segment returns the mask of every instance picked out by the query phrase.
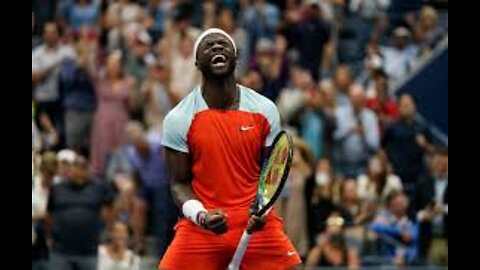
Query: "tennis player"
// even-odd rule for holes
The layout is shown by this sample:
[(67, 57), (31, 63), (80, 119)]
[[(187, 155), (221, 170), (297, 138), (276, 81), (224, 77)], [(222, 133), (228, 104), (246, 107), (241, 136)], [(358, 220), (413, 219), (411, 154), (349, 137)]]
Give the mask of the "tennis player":
[(198, 269), (225, 270), (231, 260), (244, 229), (254, 232), (241, 265), (241, 269), (267, 270), (276, 270), (295, 269), (302, 261), (283, 231), (282, 221), (274, 211), (262, 218), (251, 215), (249, 209), (256, 195), (260, 173), (262, 156), (280, 130), (279, 114), (274, 104), (266, 98), (252, 90), (237, 84), (234, 77), (237, 55), (237, 48), (232, 38), (220, 29), (212, 28), (202, 33), (195, 43), (194, 50), (196, 65), (202, 74), (202, 84), (196, 88), (167, 115), (164, 121), (162, 144), (166, 147), (166, 158), (170, 171), (172, 193), (178, 204), (182, 208), (183, 216), (177, 224), (175, 237), (158, 267), (165, 270)]

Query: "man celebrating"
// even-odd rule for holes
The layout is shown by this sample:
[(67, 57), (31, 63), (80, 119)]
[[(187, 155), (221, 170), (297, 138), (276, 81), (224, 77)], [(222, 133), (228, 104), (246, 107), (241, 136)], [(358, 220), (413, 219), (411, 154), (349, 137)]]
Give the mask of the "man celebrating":
[(174, 197), (181, 208), (185, 218), (180, 219), (176, 226), (176, 235), (161, 262), (159, 268), (164, 270), (177, 269), (226, 269), (235, 251), (238, 242), (245, 227), (251, 232), (255, 232), (252, 237), (241, 265), (241, 269), (292, 269), (302, 261), (284, 233), (281, 219), (273, 212), (264, 217), (248, 216), (249, 208), (256, 195), (263, 154), (280, 130), (280, 122), (277, 109), (271, 101), (252, 90), (236, 84), (234, 76), (237, 54), (236, 46), (232, 38), (221, 29), (209, 29), (198, 38), (194, 47), (196, 65), (202, 74), (202, 85), (196, 88), (167, 115), (164, 121), (164, 135), (162, 143), (166, 148), (166, 157), (171, 176), (171, 188)]

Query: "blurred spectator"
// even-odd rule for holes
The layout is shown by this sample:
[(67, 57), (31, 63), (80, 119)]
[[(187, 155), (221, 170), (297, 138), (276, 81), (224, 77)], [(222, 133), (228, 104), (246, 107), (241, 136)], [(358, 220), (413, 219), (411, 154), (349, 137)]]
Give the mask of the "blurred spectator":
[(61, 16), (63, 20), (64, 27), (68, 25), (68, 28), (73, 31), (74, 35), (79, 33), (81, 27), (85, 26), (93, 30), (96, 26), (99, 21), (100, 15), (100, 7), (98, 1), (90, 0), (75, 0), (71, 1), (63, 1), (66, 2), (70, 2), (65, 5), (63, 10), (61, 10)]
[[(367, 56), (364, 61), (364, 70), (360, 74), (355, 80), (356, 84), (362, 85), (366, 91), (367, 98), (375, 97), (375, 79), (378, 75), (378, 74), (383, 72), (383, 59), (381, 55), (377, 53), (375, 48), (367, 48), (368, 52), (367, 51)], [(366, 46), (376, 46), (378, 45), (370, 43), (370, 44)]]
[(280, 215), (284, 220), (284, 224), (286, 233), (299, 254), (302, 257), (306, 256), (308, 249), (308, 237), (307, 216), (305, 194), (305, 189), (306, 183), (310, 178), (312, 174), (311, 166), (313, 158), (311, 151), (306, 143), (299, 139), (294, 139), (295, 151), (289, 175), (288, 195), (279, 199), (276, 205), (276, 209)]
[(102, 176), (104, 175), (104, 164), (107, 157), (112, 151), (125, 142), (124, 128), (129, 118), (129, 113), (132, 108), (134, 103), (133, 92), (134, 81), (132, 78), (125, 76), (121, 62), (121, 54), (114, 52), (109, 55), (106, 64), (105, 75), (98, 80), (97, 87), (97, 93), (98, 107), (95, 114), (91, 147), (92, 167), (95, 174)]
[(263, 38), (273, 39), (275, 32), (280, 21), (280, 12), (278, 7), (264, 0), (252, 0), (253, 4), (248, 5), (246, 9), (243, 14), (242, 20), (243, 26), (247, 31), (249, 35), (249, 47), (254, 48), (258, 41)]
[(111, 226), (111, 219), (110, 206), (112, 199), (111, 194), (105, 186), (100, 183), (96, 182), (89, 177), (87, 160), (83, 157), (77, 156), (74, 163), (69, 181), (53, 186), (48, 199), (48, 218), (50, 226), (50, 231), (53, 238), (52, 252), (50, 258), (50, 265), (52, 269), (64, 269), (75, 268), (89, 270), (96, 270), (97, 262), (97, 249), (99, 240), (101, 216), (103, 215), (107, 229)]
[(380, 13), (387, 10), (390, 4), (390, 0), (352, 0), (349, 7), (351, 12), (358, 15), (364, 21), (368, 22), (372, 21), (378, 17)]
[(325, 23), (322, 16), (322, 12), (317, 2), (310, 0), (308, 6), (305, 11), (306, 13), (302, 21), (297, 26), (294, 31), (293, 38), (294, 43), (293, 46), (299, 51), (299, 61), (301, 65), (309, 71), (315, 82), (318, 82), (321, 77), (320, 66), (322, 62), (323, 58), (325, 45), (330, 41), (330, 26)]
[(174, 50), (171, 54), (171, 66), (170, 89), (175, 96), (175, 100), (181, 100), (191, 92), (197, 85), (200, 81), (200, 74), (195, 66), (196, 60), (193, 53), (194, 41), (189, 35), (183, 35), (180, 40), (178, 52)]
[(32, 270), (36, 270), (45, 269), (48, 256), (48, 249), (46, 241), (44, 220), (47, 208), (47, 204), (51, 186), (52, 186), (57, 164), (56, 154), (52, 152), (45, 152), (42, 156), (39, 170), (40, 174), (35, 177), (32, 190)]
[(288, 73), (289, 64), (285, 53), (286, 47), (286, 41), (283, 35), (277, 35), (275, 40), (276, 44), (272, 40), (265, 38), (260, 39), (257, 44), (255, 54), (252, 58), (250, 68), (256, 71), (261, 75), (263, 82), (263, 87), (261, 91), (262, 94), (275, 102), (281, 90), (286, 84)]
[(336, 93), (336, 99), (335, 97), (337, 107), (349, 106), (351, 105), (349, 97), (349, 91), (351, 86), (353, 82), (352, 75), (350, 69), (347, 65), (341, 65), (335, 70), (334, 81), (334, 86)]
[(385, 155), (383, 152), (379, 152), (369, 160), (366, 174), (360, 175), (357, 180), (358, 186), (358, 195), (361, 200), (364, 200), (374, 202), (381, 206), (385, 205), (386, 199), (391, 192), (398, 191), (402, 191), (402, 185), (399, 177), (393, 174), (392, 173)]
[(126, 174), (120, 174), (120, 173), (115, 176), (114, 182), (118, 193), (113, 203), (114, 216), (120, 221), (128, 225), (132, 229), (133, 239), (133, 247), (134, 251), (141, 254), (145, 251), (145, 239), (147, 216), (147, 206), (145, 201), (137, 195), (139, 194), (138, 183)]
[(260, 92), (262, 90), (263, 86), (263, 81), (261, 76), (259, 73), (259, 72), (252, 70), (248, 70), (246, 74), (241, 80), (241, 84), (245, 86), (258, 92)]
[(94, 112), (96, 104), (94, 84), (93, 83), (95, 74), (90, 63), (90, 57), (88, 48), (83, 48), (78, 44), (77, 51), (78, 56), (76, 60), (67, 60), (61, 66), (59, 74), (59, 83), (60, 89), (63, 95), (63, 105), (65, 112), (64, 118), (65, 120), (65, 138), (67, 148), (86, 151), (89, 147), (90, 143), (90, 137)]
[(389, 41), (391, 24), (390, 25), (390, 20), (387, 14), (385, 13), (380, 13), (375, 22), (371, 34), (371, 40), (378, 42), (380, 45), (384, 46), (388, 45)]
[(145, 23), (144, 21), (145, 17), (144, 10), (140, 6), (140, 5), (130, 0), (114, 0), (108, 7), (105, 17), (105, 26), (109, 31), (108, 35), (108, 39), (109, 49), (112, 50), (119, 49), (121, 45), (122, 40), (121, 39), (123, 34), (125, 30), (134, 26), (139, 26)]
[(392, 164), (394, 173), (400, 177), (405, 191), (409, 198), (413, 200), (413, 193), (416, 182), (419, 176), (425, 172), (424, 155), (431, 147), (430, 145), (431, 137), (429, 130), (419, 122), (415, 121), (416, 108), (412, 96), (405, 94), (399, 98), (399, 108), (400, 118), (388, 126), (382, 139), (382, 145), (388, 155), (388, 159)]
[(58, 68), (62, 61), (68, 58), (75, 59), (75, 50), (70, 46), (61, 44), (59, 40), (58, 26), (54, 23), (46, 23), (44, 29), (44, 43), (33, 50), (32, 55), (32, 85), (34, 86), (33, 95), (37, 105), (37, 115), (41, 115), (44, 113), (49, 117), (57, 131), (62, 133), (63, 127), (63, 112), (61, 106), (60, 93), (58, 87)]
[(305, 103), (308, 96), (308, 90), (314, 87), (314, 83), (311, 76), (304, 68), (298, 66), (294, 66), (290, 68), (290, 74), (289, 85), (283, 89), (281, 91), (277, 100), (277, 105), (281, 119), (287, 123), (291, 121), (294, 114), (296, 112), (303, 107)]
[(128, 225), (120, 221), (116, 221), (110, 233), (111, 237), (109, 243), (99, 246), (98, 251), (98, 266), (97, 270), (140, 270), (140, 258), (134, 254), (132, 250), (128, 249), (129, 231)]
[(403, 78), (409, 73), (411, 72), (414, 63), (414, 61), (418, 55), (418, 48), (410, 44), (410, 39), (411, 35), (409, 30), (404, 27), (399, 27), (394, 30), (393, 35), (393, 47), (388, 46), (381, 49), (381, 52), (384, 58), (384, 63), (385, 71), (388, 75), (393, 81), (397, 82)]
[(416, 258), (418, 246), (418, 226), (409, 219), (407, 215), (407, 212), (409, 201), (406, 195), (400, 192), (392, 192), (387, 199), (387, 205), (388, 209), (380, 211), (369, 228), (378, 234), (381, 240), (379, 242), (381, 255), (386, 257), (388, 260), (387, 264), (392, 263), (399, 266), (404, 265), (411, 264)]
[(417, 217), (420, 224), (420, 241), (419, 254), (422, 261), (428, 260), (438, 265), (448, 265), (448, 154), (447, 150), (439, 149), (433, 154), (431, 165), (431, 173), (421, 178), (416, 188), (415, 203), (415, 207), (418, 212)]
[(54, 177), (54, 183), (57, 184), (66, 181), (70, 178), (70, 174), (71, 168), (74, 162), (77, 155), (75, 152), (69, 149), (63, 149), (57, 153), (57, 159), (58, 163), (56, 175)]
[[(332, 115), (328, 114), (323, 110), (325, 97), (323, 92), (313, 85), (304, 91), (305, 97), (305, 106), (298, 109), (294, 114), (290, 122), (290, 124), (298, 129), (301, 137), (306, 141), (313, 153), (315, 160), (329, 155), (333, 140), (333, 133), (335, 129), (335, 120)], [(310, 81), (311, 81), (310, 74), (307, 73)]]
[(154, 65), (150, 67), (148, 78), (142, 85), (141, 89), (144, 107), (144, 119), (150, 131), (157, 131), (161, 130), (163, 120), (166, 115), (173, 107), (177, 103), (176, 97), (170, 90), (168, 83), (169, 70), (168, 69), (164, 62), (157, 61)]
[(390, 97), (389, 93), (389, 89), (388, 76), (382, 71), (378, 71), (380, 72), (376, 72), (374, 80), (374, 94), (366, 100), (366, 106), (370, 109), (375, 112), (379, 119), (379, 124), (380, 130), (383, 134), (388, 125), (398, 118), (399, 113), (397, 103)]
[(170, 187), (168, 181), (168, 175), (163, 153), (163, 147), (159, 144), (149, 142), (146, 138), (142, 125), (138, 122), (130, 122), (126, 128), (126, 132), (129, 144), (126, 150), (126, 153), (135, 174), (139, 177), (140, 181), (141, 193), (149, 206), (149, 219), (151, 226), (152, 233), (157, 237), (158, 243), (158, 254), (161, 259), (173, 236), (173, 226), (177, 217), (177, 210), (170, 192)]
[(420, 11), (420, 16), (419, 20), (420, 30), (422, 31), (425, 38), (425, 45), (432, 50), (445, 34), (445, 30), (439, 25), (438, 20), (438, 16), (437, 12), (433, 7), (429, 6), (424, 6)]
[(146, 22), (147, 28), (153, 40), (153, 43), (156, 43), (163, 36), (164, 32), (165, 22), (167, 18), (168, 13), (172, 7), (170, 1), (154, 0), (149, 0), (145, 7), (144, 6), (146, 17), (147, 15)]
[(247, 32), (242, 28), (237, 26), (235, 20), (234, 16), (233, 11), (227, 8), (224, 8), (219, 11), (217, 22), (217, 27), (224, 30), (226, 32), (233, 38), (236, 44), (237, 48), (237, 59), (235, 73), (236, 78), (241, 78), (246, 74), (248, 66), (248, 61), (250, 54), (251, 48), (247, 45), (249, 45)]
[(380, 141), (380, 136), (378, 126), (378, 120), (375, 114), (369, 109), (365, 107), (365, 95), (363, 89), (357, 85), (353, 85), (350, 91), (350, 95), (352, 102), (352, 106), (345, 106), (337, 108), (336, 113), (337, 126), (334, 135), (335, 143), (334, 148), (334, 152), (337, 170), (346, 177), (351, 177), (355, 178), (363, 172), (369, 158), (371, 154), (376, 152), (379, 147)]
[(348, 269), (358, 269), (360, 266), (360, 259), (358, 255), (358, 251), (347, 246), (347, 240), (344, 235), (344, 228), (345, 220), (337, 214), (332, 214), (327, 220), (327, 227), (326, 232), (320, 235), (317, 245), (311, 249), (306, 260), (305, 265), (308, 267), (348, 267)]

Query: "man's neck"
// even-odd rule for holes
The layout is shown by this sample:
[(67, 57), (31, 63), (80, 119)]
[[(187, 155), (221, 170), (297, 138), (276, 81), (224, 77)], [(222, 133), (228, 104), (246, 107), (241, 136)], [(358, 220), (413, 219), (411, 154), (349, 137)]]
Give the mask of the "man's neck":
[(230, 109), (238, 107), (238, 91), (234, 76), (232, 75), (224, 79), (217, 79), (219, 80), (211, 79), (204, 79), (201, 87), (203, 96), (209, 108), (218, 109)]

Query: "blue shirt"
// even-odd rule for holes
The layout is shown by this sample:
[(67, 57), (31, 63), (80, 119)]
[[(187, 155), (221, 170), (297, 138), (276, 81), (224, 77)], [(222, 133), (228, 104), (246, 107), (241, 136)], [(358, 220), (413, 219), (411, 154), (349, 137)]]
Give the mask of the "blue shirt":
[(133, 145), (129, 145), (127, 148), (127, 154), (134, 170), (137, 171), (141, 178), (145, 187), (158, 187), (164, 185), (168, 183), (168, 177), (166, 165), (165, 161), (163, 157), (163, 148), (160, 144), (154, 143), (149, 142), (150, 148), (149, 154), (145, 157), (140, 156)]
[(85, 70), (78, 68), (73, 60), (67, 60), (62, 65), (59, 74), (59, 83), (60, 91), (63, 97), (63, 104), (64, 108), (78, 110), (86, 112), (95, 110), (96, 104), (96, 97), (93, 83), (89, 75)]
[(90, 4), (85, 6), (77, 5), (79, 4), (72, 5), (68, 13), (68, 19), (70, 26), (73, 30), (79, 30), (83, 26), (94, 27), (100, 15), (98, 6), (93, 2)]

